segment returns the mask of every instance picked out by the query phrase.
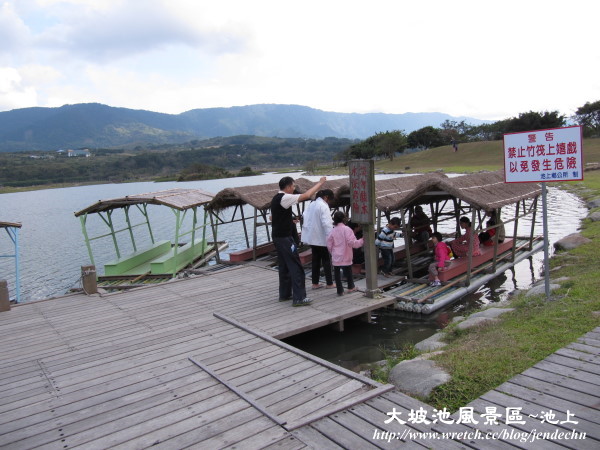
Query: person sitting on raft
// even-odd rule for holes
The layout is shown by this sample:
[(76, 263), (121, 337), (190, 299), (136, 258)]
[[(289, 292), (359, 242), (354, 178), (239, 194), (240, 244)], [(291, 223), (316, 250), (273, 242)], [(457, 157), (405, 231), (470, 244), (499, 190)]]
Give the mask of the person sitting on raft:
[(434, 249), (435, 261), (429, 265), (429, 276), (430, 286), (440, 286), (441, 284), (438, 276), (440, 271), (447, 269), (450, 265), (450, 248), (443, 242), (441, 233), (437, 232), (432, 232), (432, 241), (434, 245)]
[(459, 221), (460, 228), (464, 229), (465, 233), (458, 238), (450, 242), (449, 245), (455, 257), (463, 257), (468, 255), (470, 243), (472, 241), (472, 256), (477, 256), (481, 254), (478, 238), (473, 239), (473, 234), (471, 226), (471, 222), (467, 217), (463, 216)]
[(498, 236), (498, 242), (500, 243), (504, 242), (505, 238), (505, 228), (503, 222), (497, 218), (496, 212), (495, 210), (486, 211), (486, 216), (490, 218), (486, 223), (486, 228), (492, 227), (498, 224), (498, 227), (489, 229), (486, 231), (479, 233), (479, 242), (486, 246), (494, 246), (493, 238), (497, 232)]

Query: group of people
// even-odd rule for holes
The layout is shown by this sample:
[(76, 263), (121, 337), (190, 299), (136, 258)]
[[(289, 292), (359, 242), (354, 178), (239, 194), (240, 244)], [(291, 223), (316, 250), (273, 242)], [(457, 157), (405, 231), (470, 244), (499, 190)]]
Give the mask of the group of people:
[(457, 238), (447, 243), (442, 240), (442, 235), (438, 232), (433, 233), (432, 240), (434, 247), (434, 262), (429, 265), (429, 278), (431, 286), (440, 286), (439, 272), (447, 269), (450, 265), (451, 257), (453, 256), (458, 258), (468, 256), (470, 247), (472, 251), (471, 256), (477, 256), (481, 255), (480, 245), (489, 246), (494, 245), (494, 237), (497, 233), (497, 239), (500, 244), (505, 241), (505, 231), (504, 224), (497, 218), (496, 210), (486, 211), (486, 217), (489, 217), (486, 223), (487, 230), (478, 234), (477, 238), (474, 238), (471, 221), (464, 216), (459, 219), (459, 227), (464, 230), (464, 234)]
[[(301, 194), (294, 194), (295, 186), (293, 178), (284, 176), (279, 183), (280, 190), (273, 198), (271, 204), (273, 241), (277, 250), (279, 271), (279, 301), (292, 300), (292, 306), (304, 306), (313, 303), (306, 295), (304, 270), (298, 253), (299, 241), (295, 220), (291, 206), (307, 200), (316, 194), (316, 200), (309, 205), (303, 215), (302, 241), (312, 247), (312, 289), (336, 288), (338, 295), (343, 295), (342, 274), (346, 278), (349, 292), (357, 291), (353, 281), (352, 264), (361, 255), (356, 253), (364, 244), (358, 225), (348, 226), (348, 217), (341, 211), (336, 211), (332, 219), (329, 207), (335, 196), (330, 189), (320, 189), (327, 179), (323, 176), (312, 188)], [(430, 218), (423, 212), (422, 206), (416, 205), (409, 224), (412, 236), (415, 241), (427, 244), (431, 237), (434, 248), (434, 262), (429, 265), (429, 279), (432, 286), (440, 286), (439, 272), (447, 269), (453, 256), (458, 258), (466, 256), (471, 248), (473, 257), (481, 254), (480, 245), (493, 245), (496, 234), (498, 242), (503, 242), (505, 238), (504, 226), (494, 211), (487, 211), (486, 230), (474, 238), (471, 222), (467, 217), (460, 217), (459, 224), (465, 234), (445, 244), (441, 233), (432, 231)], [(387, 225), (382, 228), (377, 235), (375, 243), (381, 253), (383, 261), (382, 271), (384, 276), (391, 277), (394, 260), (394, 241), (401, 226), (399, 217), (392, 217)], [(321, 267), (324, 271), (326, 286), (320, 284)]]
[(279, 271), (279, 301), (292, 300), (292, 306), (304, 306), (312, 304), (312, 300), (307, 297), (306, 292), (304, 272), (298, 252), (299, 241), (291, 207), (310, 198), (316, 194), (316, 200), (309, 205), (303, 215), (302, 240), (312, 248), (312, 289), (319, 289), (325, 287), (319, 283), (322, 265), (325, 274), (326, 288), (337, 288), (338, 295), (344, 295), (341, 271), (347, 279), (349, 293), (357, 290), (353, 282), (352, 267), (353, 249), (363, 246), (363, 239), (356, 237), (354, 231), (346, 225), (347, 217), (342, 211), (335, 211), (332, 221), (329, 205), (335, 195), (328, 189), (320, 189), (327, 179), (323, 176), (313, 187), (302, 194), (294, 194), (295, 186), (293, 178), (284, 176), (279, 183), (280, 190), (273, 198), (271, 204), (273, 241), (277, 250)]

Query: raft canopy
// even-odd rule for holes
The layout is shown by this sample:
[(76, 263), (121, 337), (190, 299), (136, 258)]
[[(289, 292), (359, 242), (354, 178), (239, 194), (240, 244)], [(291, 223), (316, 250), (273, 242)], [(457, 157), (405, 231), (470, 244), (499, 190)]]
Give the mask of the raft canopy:
[[(271, 183), (267, 184), (223, 189), (215, 195), (213, 200), (205, 208), (217, 212), (224, 210), (231, 207), (249, 205), (261, 211), (270, 209), (272, 199), (276, 193), (280, 191), (278, 183)], [(347, 188), (348, 182), (348, 177), (335, 180), (327, 180), (321, 189), (331, 189), (335, 194), (340, 189)], [(294, 193), (301, 194), (307, 191), (317, 183), (304, 178), (299, 178), (294, 180), (296, 187)]]
[(85, 214), (102, 212), (134, 205), (149, 204), (161, 205), (173, 208), (181, 211), (203, 205), (213, 200), (214, 194), (198, 189), (171, 189), (162, 191), (129, 196), (107, 200), (101, 200), (86, 208), (78, 212), (75, 212), (75, 216), (78, 217)]
[[(91, 247), (91, 241), (111, 236), (117, 259), (104, 264), (105, 274), (112, 275), (126, 275), (163, 274), (170, 273), (173, 277), (182, 268), (199, 258), (203, 258), (209, 248), (206, 241), (207, 211), (204, 209), (204, 219), (201, 223), (197, 217), (197, 208), (205, 205), (213, 199), (213, 194), (199, 189), (177, 189), (141, 194), (106, 200), (101, 200), (82, 210), (74, 213), (81, 221), (82, 230), (92, 265), (95, 265)], [(147, 209), (147, 205), (159, 205), (171, 208), (175, 216), (175, 231), (174, 242), (164, 241), (155, 241)], [(108, 228), (109, 233), (93, 237), (88, 236), (86, 224), (89, 214), (98, 214)], [(133, 228), (142, 225), (147, 225), (151, 246), (147, 248), (138, 248)], [(126, 255), (122, 254), (116, 235), (127, 230), (133, 252)], [(112, 216), (116, 210), (124, 210), (126, 228), (116, 229)], [(135, 206), (144, 218), (143, 222), (136, 224), (131, 223), (129, 212), (130, 206)], [(182, 228), (186, 214), (189, 210), (193, 216), (191, 230), (182, 233)], [(181, 238), (191, 234), (189, 243), (182, 245)], [(197, 240), (196, 235), (202, 235)]]
[(4, 222), (0, 222), (0, 228), (21, 228), (22, 226), (22, 224), (20, 223)]

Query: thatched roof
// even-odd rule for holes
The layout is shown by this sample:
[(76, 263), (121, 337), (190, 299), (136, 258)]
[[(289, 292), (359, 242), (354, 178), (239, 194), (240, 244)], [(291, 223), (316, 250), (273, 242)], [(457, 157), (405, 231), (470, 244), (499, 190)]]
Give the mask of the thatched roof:
[[(428, 203), (434, 200), (447, 199), (456, 197), (479, 209), (495, 209), (528, 198), (532, 198), (539, 195), (541, 191), (537, 183), (504, 183), (503, 171), (479, 173), (450, 178), (442, 173), (432, 173), (379, 180), (375, 182), (376, 207), (382, 211), (395, 211), (415, 205)], [(263, 185), (228, 188), (218, 192), (206, 208), (218, 211), (235, 206), (248, 204), (260, 210), (269, 210), (273, 196), (280, 190), (277, 182)], [(331, 189), (334, 193), (335, 199), (331, 206), (336, 207), (349, 205), (350, 189), (348, 177), (339, 179), (327, 180), (322, 189)], [(303, 178), (295, 179), (297, 193), (304, 193), (316, 183)]]
[(499, 208), (526, 199), (535, 198), (541, 194), (541, 189), (538, 183), (505, 183), (503, 170), (495, 172), (482, 172), (451, 178), (429, 179), (420, 184), (411, 194), (407, 196), (402, 203), (395, 205), (395, 209), (405, 208), (409, 206), (421, 203), (428, 203), (429, 201), (450, 198), (458, 198), (478, 209), (487, 210)]
[[(265, 210), (269, 209), (274, 195), (279, 191), (279, 183), (270, 183), (261, 185), (227, 188), (220, 191), (215, 195), (213, 200), (207, 205), (207, 209), (218, 211), (231, 207), (248, 204), (260, 210)], [(296, 186), (295, 193), (304, 193), (314, 186), (315, 182), (302, 178), (294, 179)], [(335, 193), (340, 187), (348, 184), (348, 178), (336, 180), (327, 180), (321, 189), (330, 189)]]
[(211, 201), (215, 197), (211, 193), (198, 189), (171, 189), (169, 190), (142, 194), (107, 200), (101, 200), (86, 208), (80, 211), (75, 213), (75, 217), (88, 213), (97, 213), (132, 205), (141, 204), (153, 204), (166, 206), (180, 210), (184, 210), (203, 205)]
[(483, 172), (466, 175), (441, 181), (438, 185), (441, 189), (479, 209), (489, 210), (499, 208), (523, 200), (538, 197), (541, 193), (541, 186), (537, 183), (505, 183), (504, 178), (504, 172), (501, 170), (494, 172)]
[(21, 228), (22, 226), (22, 224), (20, 223), (4, 222), (0, 222), (0, 228)]

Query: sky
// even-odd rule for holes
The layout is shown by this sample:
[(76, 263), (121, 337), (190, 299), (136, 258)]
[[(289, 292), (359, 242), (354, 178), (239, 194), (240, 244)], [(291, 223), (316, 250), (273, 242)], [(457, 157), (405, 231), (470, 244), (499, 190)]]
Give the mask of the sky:
[(437, 112), (497, 121), (529, 111), (557, 111), (570, 117), (583, 104), (600, 100), (600, 49), (597, 31), (600, 2), (595, 0), (528, 0), (493, 2), (478, 0), (405, 0), (301, 0), (0, 0), (0, 111), (37, 106), (56, 107), (66, 104), (96, 102), (114, 106), (176, 114), (192, 109), (270, 103), (303, 105), (327, 111), (365, 113)]

